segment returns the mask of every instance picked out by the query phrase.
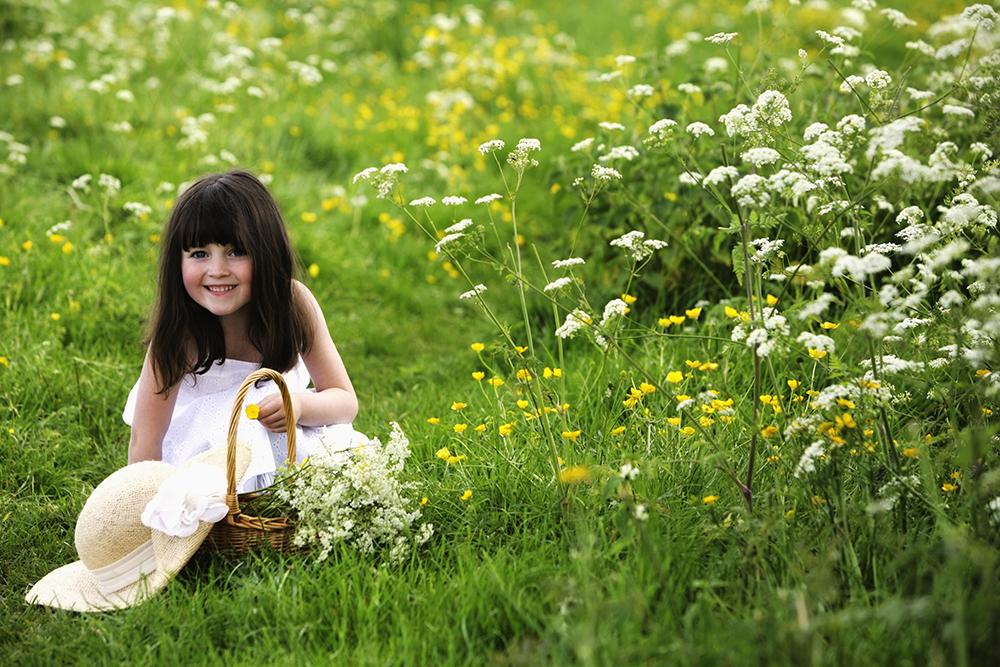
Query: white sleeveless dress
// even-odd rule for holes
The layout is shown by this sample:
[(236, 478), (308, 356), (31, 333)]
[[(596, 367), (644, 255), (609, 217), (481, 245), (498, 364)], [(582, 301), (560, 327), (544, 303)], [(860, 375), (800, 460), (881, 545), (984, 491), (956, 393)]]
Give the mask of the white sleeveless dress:
[[(188, 374), (182, 381), (169, 425), (162, 444), (162, 461), (177, 465), (211, 448), (225, 445), (233, 402), (241, 384), (249, 374), (260, 367), (258, 363), (236, 360), (226, 360), (221, 364), (215, 364), (203, 375)], [(275, 470), (287, 460), (287, 436), (283, 433), (273, 433), (257, 422), (243, 417), (240, 421), (237, 439), (249, 445), (251, 450), (251, 461), (246, 473), (236, 487), (239, 493), (261, 489), (273, 483)], [(296, 457), (299, 462), (322, 447), (330, 451), (341, 451), (369, 444), (369, 438), (353, 429), (352, 424), (339, 424), (321, 427), (296, 427)], [(307, 391), (311, 380), (300, 356), (296, 366), (283, 375), (291, 392)], [(272, 381), (265, 381), (258, 387), (250, 387), (243, 406), (260, 401), (278, 390)], [(125, 423), (131, 426), (134, 418), (138, 385), (138, 380), (130, 391), (123, 414)]]

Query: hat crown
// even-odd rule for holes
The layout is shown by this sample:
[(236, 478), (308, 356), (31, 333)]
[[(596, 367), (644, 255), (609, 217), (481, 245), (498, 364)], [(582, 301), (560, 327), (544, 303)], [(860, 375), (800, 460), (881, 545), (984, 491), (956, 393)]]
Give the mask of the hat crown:
[(75, 543), (80, 559), (88, 569), (95, 570), (119, 561), (150, 540), (152, 531), (141, 522), (141, 515), (146, 505), (155, 494), (162, 482), (176, 470), (172, 465), (158, 461), (143, 461), (117, 470), (98, 485), (85, 503), (76, 524)]

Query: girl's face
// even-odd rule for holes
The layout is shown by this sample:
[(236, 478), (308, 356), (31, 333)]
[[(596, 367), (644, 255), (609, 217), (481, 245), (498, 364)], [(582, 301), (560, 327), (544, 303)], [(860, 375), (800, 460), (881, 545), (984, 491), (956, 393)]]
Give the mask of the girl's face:
[(194, 301), (219, 318), (224, 318), (238, 313), (250, 302), (253, 271), (253, 263), (251, 258), (233, 246), (209, 243), (202, 246), (189, 248), (182, 251), (181, 269), (183, 282), (186, 292)]

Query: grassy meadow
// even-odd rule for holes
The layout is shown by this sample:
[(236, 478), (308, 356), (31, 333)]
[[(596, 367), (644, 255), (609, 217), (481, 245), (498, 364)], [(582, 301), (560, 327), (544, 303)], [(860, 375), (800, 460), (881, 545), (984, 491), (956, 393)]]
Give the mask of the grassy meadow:
[[(507, 665), (972, 665), (998, 660), (1000, 629), (1000, 242), (998, 238), (1000, 55), (996, 7), (948, 2), (623, 0), (615, 3), (338, 1), (269, 2), (0, 0), (0, 612), (0, 663)], [(180, 190), (200, 174), (246, 167), (266, 180), (281, 207), (307, 283), (321, 304), (361, 400), (356, 429), (383, 439), (397, 420), (412, 441), (406, 476), (435, 535), (400, 563), (390, 564), (339, 548), (324, 562), (265, 553), (236, 563), (198, 557), (156, 599), (123, 612), (82, 615), (27, 606), (23, 594), (46, 572), (75, 560), (75, 519), (93, 487), (126, 462), (129, 433), (120, 413), (141, 366), (163, 224)]]

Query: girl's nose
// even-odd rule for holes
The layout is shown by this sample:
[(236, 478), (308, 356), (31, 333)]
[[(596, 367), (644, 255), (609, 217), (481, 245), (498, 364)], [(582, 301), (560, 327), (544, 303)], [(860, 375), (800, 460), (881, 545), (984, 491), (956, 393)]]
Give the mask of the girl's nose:
[(216, 276), (225, 275), (229, 273), (228, 264), (225, 257), (216, 255), (212, 257), (209, 268), (210, 274)]

